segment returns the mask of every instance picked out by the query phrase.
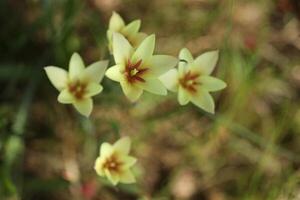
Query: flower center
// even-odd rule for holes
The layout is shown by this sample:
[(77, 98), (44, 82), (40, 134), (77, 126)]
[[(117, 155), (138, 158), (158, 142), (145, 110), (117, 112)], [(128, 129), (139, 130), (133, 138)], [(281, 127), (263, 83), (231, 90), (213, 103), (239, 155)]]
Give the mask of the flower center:
[(122, 164), (123, 163), (119, 161), (115, 155), (113, 155), (108, 158), (106, 160), (103, 165), (103, 169), (109, 169), (107, 170), (112, 171), (116, 172), (121, 170), (120, 169)]
[(68, 87), (69, 91), (74, 97), (78, 99), (82, 99), (86, 91), (86, 86), (87, 86), (86, 84), (81, 82), (77, 80), (78, 81), (76, 81), (69, 83)]
[(149, 69), (145, 68), (141, 68), (142, 60), (140, 60), (135, 63), (133, 63), (129, 60), (128, 60), (125, 68), (125, 72), (124, 72), (127, 79), (129, 83), (133, 83), (138, 81), (141, 82), (145, 82), (145, 81), (142, 77), (144, 73)]
[(189, 71), (180, 79), (179, 78), (179, 82), (183, 88), (187, 89), (189, 91), (195, 93), (193, 92), (197, 92), (197, 86), (201, 83), (198, 81), (198, 77), (201, 75), (197, 73), (191, 73), (193, 72)]

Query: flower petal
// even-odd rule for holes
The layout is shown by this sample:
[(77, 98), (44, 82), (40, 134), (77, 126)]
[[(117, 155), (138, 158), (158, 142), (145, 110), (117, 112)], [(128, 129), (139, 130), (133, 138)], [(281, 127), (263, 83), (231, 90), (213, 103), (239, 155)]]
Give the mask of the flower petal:
[(190, 96), (189, 94), (183, 87), (179, 86), (178, 91), (178, 100), (180, 105), (186, 105), (190, 100)]
[(98, 175), (103, 176), (105, 175), (105, 173), (102, 166), (103, 164), (103, 159), (100, 157), (98, 157), (95, 162), (94, 167), (95, 170)]
[(215, 67), (218, 60), (219, 54), (220, 53), (216, 50), (217, 51), (212, 51), (204, 53), (196, 58), (194, 62), (195, 66), (194, 64), (195, 69), (206, 75), (207, 75), (211, 74)]
[(74, 98), (72, 94), (70, 93), (68, 89), (65, 89), (61, 91), (58, 97), (58, 102), (65, 104), (69, 104), (74, 102)]
[(174, 67), (175, 67), (178, 62), (178, 59), (172, 56), (164, 55), (153, 55), (151, 59), (151, 72), (155, 74), (156, 76), (161, 75)]
[(105, 142), (101, 144), (100, 151), (100, 155), (101, 157), (105, 157), (110, 156), (113, 150), (113, 146), (110, 144), (106, 142)]
[(167, 95), (167, 91), (165, 87), (161, 81), (159, 79), (155, 78), (150, 78), (152, 79), (147, 79), (145, 82), (139, 83), (139, 87), (140, 87), (145, 90), (151, 93), (153, 93), (159, 95)]
[(90, 65), (85, 69), (83, 74), (83, 78), (89, 79), (89, 81), (94, 81), (92, 82), (100, 83), (103, 78), (106, 69), (108, 65), (108, 60), (103, 60), (105, 61), (99, 61), (94, 63)]
[(113, 54), (112, 46), (113, 46), (112, 42), (113, 36), (113, 31), (109, 30), (107, 30), (107, 34), (108, 44), (109, 53), (112, 54)]
[(133, 183), (137, 182), (136, 181), (135, 177), (134, 176), (130, 170), (127, 170), (123, 172), (120, 174), (120, 182), (128, 184)]
[(132, 47), (136, 47), (139, 46), (144, 39), (148, 36), (147, 34), (142, 32), (140, 32), (136, 33), (133, 37), (129, 38), (131, 39), (131, 44), (134, 46)]
[(226, 87), (226, 83), (223, 81), (217, 78), (216, 78), (209, 76), (201, 76), (199, 79), (199, 80), (202, 84), (204, 88), (208, 91), (216, 91), (224, 89)]
[(124, 169), (127, 169), (132, 166), (136, 163), (137, 159), (131, 156), (127, 156), (123, 158), (124, 165)]
[(178, 67), (178, 73), (179, 77), (184, 77), (187, 72), (188, 74), (188, 72), (190, 69), (191, 64), (185, 63), (180, 63)]
[(91, 114), (93, 106), (93, 102), (91, 98), (87, 98), (89, 99), (85, 99), (78, 101), (74, 102), (73, 104), (77, 110), (78, 112), (87, 117)]
[(197, 106), (206, 111), (210, 113), (214, 113), (215, 105), (214, 106), (214, 101), (212, 97), (207, 90), (203, 89), (201, 89), (197, 91), (197, 94), (192, 96), (191, 99), (192, 103), (193, 103)]
[(128, 154), (130, 150), (131, 142), (130, 138), (127, 136), (128, 137), (123, 137), (120, 139), (115, 143), (114, 142), (113, 148), (118, 152), (121, 154), (125, 154), (126, 155)]
[(120, 80), (120, 83), (123, 91), (127, 98), (132, 102), (134, 102), (138, 100), (141, 95), (142, 95), (143, 91), (141, 88), (134, 86), (136, 85), (129, 84), (126, 80), (122, 79), (124, 80)]
[(56, 67), (52, 66), (48, 66), (44, 68), (48, 77), (50, 81), (57, 90), (61, 91), (66, 87), (68, 79), (68, 76), (67, 71), (61, 68)]
[(164, 74), (159, 77), (159, 79), (164, 85), (167, 89), (173, 92), (177, 92), (178, 88), (178, 73), (177, 69), (172, 69), (170, 70)]
[(194, 60), (192, 55), (188, 49), (187, 48), (183, 48), (183, 50), (182, 48), (179, 54), (179, 59), (184, 61), (182, 62), (184, 63), (192, 63)]
[(122, 35), (118, 33), (113, 33), (113, 53), (116, 65), (117, 64), (122, 64), (124, 65), (130, 57), (132, 53), (133, 49), (132, 47), (126, 38)]
[(69, 67), (69, 73), (70, 79), (77, 79), (84, 70), (85, 66), (83, 61), (79, 54), (77, 53), (73, 53), (73, 54), (70, 60)]
[(193, 63), (194, 60), (192, 55), (188, 49), (187, 48), (183, 48), (183, 50), (182, 48), (179, 54), (179, 65), (178, 63), (179, 68), (187, 67), (187, 65)]
[(88, 84), (86, 89), (85, 98), (88, 98), (95, 95), (100, 93), (103, 89), (103, 87), (99, 84), (93, 82)]
[(137, 33), (140, 28), (141, 22), (141, 20), (134, 20), (125, 27), (123, 28), (122, 33), (127, 36), (133, 35)]
[(110, 180), (113, 185), (117, 185), (117, 183), (118, 183), (120, 179), (117, 173), (114, 173), (110, 171), (107, 169), (105, 169), (105, 174), (109, 180)]
[(178, 90), (178, 73), (177, 69), (172, 69), (170, 70), (164, 74), (159, 77), (160, 80), (168, 90), (175, 92)]
[(138, 47), (134, 53), (132, 57), (133, 58), (133, 62), (137, 62), (139, 60), (143, 60), (145, 63), (152, 55), (154, 50), (155, 44), (155, 35), (153, 34), (145, 38), (142, 42)]
[(117, 65), (113, 66), (107, 69), (105, 73), (106, 76), (112, 80), (119, 82), (120, 82), (120, 81), (122, 78), (123, 77), (120, 71), (121, 68), (120, 65)]
[(114, 12), (113, 13), (110, 19), (109, 24), (109, 30), (116, 31), (120, 31), (125, 25), (124, 21), (120, 15), (118, 13)]

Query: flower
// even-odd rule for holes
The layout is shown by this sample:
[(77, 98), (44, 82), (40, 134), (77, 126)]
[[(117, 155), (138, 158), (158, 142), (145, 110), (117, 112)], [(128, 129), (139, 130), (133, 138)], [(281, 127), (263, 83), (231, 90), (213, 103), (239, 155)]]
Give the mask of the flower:
[(212, 97), (209, 92), (212, 92), (220, 90), (226, 87), (226, 83), (219, 79), (215, 78), (210, 75), (214, 69), (218, 59), (218, 51), (213, 51), (207, 52), (199, 56), (194, 60), (191, 54), (188, 49), (185, 48), (180, 51), (179, 57), (180, 61), (178, 69), (172, 69), (160, 77), (160, 79), (168, 89), (174, 92), (178, 92), (178, 100), (180, 105), (186, 105), (190, 101), (197, 106), (210, 113), (214, 113), (215, 108), (214, 101)]
[(44, 68), (48, 77), (50, 81), (53, 85), (60, 93), (58, 97), (58, 102), (65, 104), (73, 104), (74, 106), (82, 115), (89, 116), (92, 110), (93, 106), (93, 102), (91, 97), (99, 93), (103, 90), (103, 87), (99, 84), (103, 78), (106, 69), (109, 61), (99, 61), (92, 64), (85, 68), (83, 61), (79, 54), (74, 53), (71, 58), (69, 64), (69, 72), (61, 68), (53, 66), (48, 66)]
[(105, 176), (111, 181), (113, 185), (117, 185), (118, 182), (127, 183), (135, 183), (135, 178), (130, 169), (136, 162), (136, 158), (128, 155), (130, 150), (131, 141), (129, 137), (123, 137), (116, 142), (112, 145), (106, 142), (101, 145), (100, 152), (100, 156), (96, 159), (95, 163), (94, 168), (99, 176)]
[(158, 77), (172, 68), (176, 66), (178, 59), (172, 56), (162, 55), (152, 55), (154, 50), (155, 44), (155, 36), (151, 35), (144, 39), (140, 45), (135, 49), (131, 46), (129, 42), (122, 35), (118, 33), (113, 33), (113, 52), (114, 58), (116, 65), (109, 68), (106, 72), (106, 76), (111, 79), (115, 81), (119, 82), (125, 95), (133, 102), (137, 101), (142, 94), (144, 90), (155, 94), (162, 95), (167, 95), (167, 90)]
[(108, 46), (111, 53), (113, 53), (112, 46), (113, 32), (117, 32), (123, 35), (129, 42), (133, 47), (137, 47), (141, 42), (147, 35), (147, 34), (140, 32), (138, 32), (140, 28), (141, 24), (141, 20), (135, 20), (130, 23), (126, 25), (125, 24), (124, 20), (122, 18), (118, 13), (114, 12), (113, 13), (109, 22), (109, 29), (107, 30)]

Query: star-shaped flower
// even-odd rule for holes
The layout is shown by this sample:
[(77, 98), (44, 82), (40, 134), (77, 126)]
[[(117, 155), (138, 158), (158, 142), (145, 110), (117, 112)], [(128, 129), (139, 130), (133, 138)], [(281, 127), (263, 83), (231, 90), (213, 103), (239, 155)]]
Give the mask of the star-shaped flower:
[(128, 155), (130, 150), (131, 141), (129, 137), (123, 137), (116, 142), (112, 145), (108, 143), (102, 143), (100, 150), (100, 156), (96, 159), (95, 163), (94, 168), (99, 176), (105, 176), (111, 181), (113, 185), (117, 185), (119, 182), (124, 183), (135, 183), (135, 178), (130, 169), (136, 162), (136, 158)]
[(106, 69), (109, 61), (99, 61), (94, 63), (90, 65), (86, 68), (79, 54), (74, 53), (70, 59), (69, 68), (69, 72), (61, 68), (53, 66), (48, 66), (44, 68), (49, 79), (53, 85), (60, 93), (58, 97), (58, 102), (65, 104), (73, 104), (74, 106), (82, 115), (89, 116), (92, 110), (93, 106), (93, 102), (91, 97), (99, 93), (103, 90), (103, 87), (99, 84), (103, 78)]
[(116, 65), (109, 68), (106, 72), (106, 76), (111, 79), (115, 81), (119, 82), (125, 95), (133, 102), (138, 100), (138, 99), (142, 94), (144, 90), (155, 94), (162, 95), (166, 95), (167, 91), (165, 87), (162, 83), (158, 78), (158, 77), (177, 65), (178, 59), (172, 56), (162, 55), (153, 55), (155, 44), (155, 36), (151, 35), (144, 39), (140, 45), (135, 50), (126, 39), (125, 37), (118, 33), (114, 33), (113, 38), (113, 53)]
[(125, 24), (124, 20), (122, 18), (118, 13), (114, 12), (113, 13), (109, 22), (109, 29), (107, 30), (108, 46), (111, 53), (113, 53), (112, 47), (113, 33), (116, 32), (122, 34), (129, 42), (133, 47), (137, 47), (142, 41), (143, 39), (147, 37), (147, 34), (140, 32), (139, 31), (141, 24), (141, 20), (135, 20), (130, 23), (126, 25)]
[(191, 54), (188, 49), (185, 48), (180, 51), (179, 57), (180, 61), (178, 69), (172, 69), (160, 77), (160, 79), (168, 89), (174, 92), (178, 92), (178, 100), (181, 105), (186, 105), (190, 101), (197, 106), (210, 113), (214, 113), (215, 107), (214, 101), (212, 97), (209, 92), (221, 90), (226, 87), (226, 83), (219, 79), (215, 78), (210, 75), (214, 69), (218, 59), (218, 51), (213, 51), (207, 52), (199, 56), (194, 60)]

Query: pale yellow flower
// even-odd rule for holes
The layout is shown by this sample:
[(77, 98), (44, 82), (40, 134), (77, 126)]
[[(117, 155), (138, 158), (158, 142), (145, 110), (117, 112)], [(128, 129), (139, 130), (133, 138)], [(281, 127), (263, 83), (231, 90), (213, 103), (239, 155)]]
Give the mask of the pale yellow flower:
[(214, 114), (215, 106), (214, 101), (212, 97), (209, 92), (212, 92), (224, 89), (226, 87), (226, 83), (219, 79), (215, 78), (210, 75), (214, 69), (218, 59), (218, 51), (213, 51), (207, 52), (199, 56), (194, 60), (191, 54), (188, 49), (185, 48), (180, 51), (179, 57), (180, 61), (179, 64), (178, 69), (172, 69), (160, 77), (160, 79), (168, 89), (174, 92), (178, 92), (178, 98), (179, 104), (184, 105), (191, 101), (192, 103), (206, 111)]
[(134, 183), (136, 180), (130, 169), (136, 162), (136, 158), (128, 155), (130, 150), (131, 141), (129, 137), (123, 137), (116, 142), (112, 145), (108, 143), (102, 143), (100, 150), (100, 156), (96, 159), (95, 163), (94, 168), (99, 176), (106, 177), (111, 181), (113, 185), (117, 185), (119, 182), (124, 183)]
[(114, 33), (113, 37), (113, 53), (116, 65), (109, 68), (106, 72), (106, 76), (111, 79), (115, 81), (119, 82), (125, 95), (133, 102), (137, 100), (142, 94), (144, 90), (155, 94), (162, 95), (167, 95), (167, 90), (158, 77), (172, 68), (177, 65), (178, 59), (172, 56), (162, 55), (153, 55), (155, 44), (155, 36), (151, 35), (144, 39), (140, 45), (135, 50), (126, 39), (125, 37), (118, 33)]
[(91, 97), (101, 92), (104, 88), (99, 84), (103, 78), (106, 69), (109, 61), (99, 61), (94, 63), (90, 65), (86, 68), (79, 54), (74, 53), (70, 59), (69, 68), (69, 72), (61, 68), (53, 66), (48, 66), (44, 68), (49, 79), (54, 86), (60, 93), (58, 97), (58, 102), (65, 104), (73, 104), (74, 106), (82, 115), (89, 116), (92, 110), (93, 106), (93, 102)]
[(113, 12), (109, 22), (109, 27), (107, 31), (108, 46), (111, 54), (113, 53), (112, 47), (113, 47), (112, 43), (113, 37), (113, 33), (116, 32), (122, 34), (129, 42), (133, 47), (137, 47), (141, 42), (145, 37), (146, 39), (147, 34), (140, 32), (139, 31), (141, 24), (141, 20), (135, 20), (130, 23), (126, 25), (124, 21), (121, 16), (117, 13)]

